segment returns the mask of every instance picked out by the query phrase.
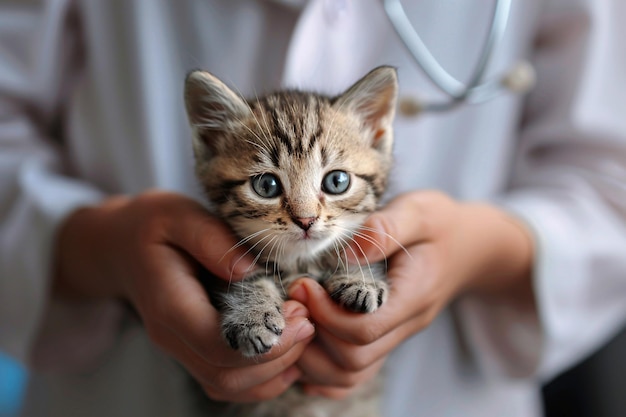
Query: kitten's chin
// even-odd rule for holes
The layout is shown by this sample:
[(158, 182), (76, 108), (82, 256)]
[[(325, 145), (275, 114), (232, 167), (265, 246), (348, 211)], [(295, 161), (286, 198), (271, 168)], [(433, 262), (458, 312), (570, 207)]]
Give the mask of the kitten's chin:
[(305, 259), (315, 258), (320, 253), (332, 247), (333, 239), (329, 237), (327, 238), (320, 238), (298, 239), (291, 240), (284, 248), (282, 255), (292, 258)]

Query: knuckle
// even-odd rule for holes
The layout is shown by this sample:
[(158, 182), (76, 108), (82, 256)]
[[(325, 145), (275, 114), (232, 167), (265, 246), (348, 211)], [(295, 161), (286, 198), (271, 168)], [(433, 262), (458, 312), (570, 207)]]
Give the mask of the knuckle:
[(446, 206), (450, 204), (454, 201), (448, 194), (438, 190), (426, 190), (428, 191), (423, 191), (413, 194), (414, 198), (412, 200), (415, 205), (423, 207), (423, 206), (433, 204), (435, 207)]
[(289, 387), (285, 386), (286, 387), (275, 388), (273, 387), (269, 389), (264, 387), (260, 387), (249, 391), (247, 397), (252, 401), (256, 402), (263, 401), (267, 401), (277, 397), (285, 391)]
[(367, 368), (371, 364), (371, 360), (367, 354), (359, 350), (357, 351), (353, 351), (343, 357), (341, 367), (346, 370), (350, 372), (358, 372), (363, 370)]
[(380, 330), (380, 326), (375, 323), (370, 322), (366, 324), (368, 325), (359, 326), (355, 330), (351, 335), (351, 342), (359, 346), (365, 346), (370, 344), (379, 339), (384, 332)]
[(166, 213), (161, 204), (157, 202), (154, 196), (148, 195), (139, 195), (135, 200), (132, 207), (134, 214), (134, 226), (137, 231), (137, 238), (143, 241), (153, 241), (155, 237), (159, 236), (165, 227), (167, 218)]
[(236, 377), (233, 373), (226, 371), (218, 372), (213, 381), (213, 387), (223, 394), (233, 395), (241, 393), (244, 389), (244, 387), (241, 378)]
[(427, 308), (422, 316), (422, 326), (425, 327), (429, 326), (435, 319), (437, 316), (438, 309), (432, 305), (431, 306)]
[(206, 395), (212, 400), (220, 402), (232, 401), (232, 398), (229, 396), (212, 387), (208, 386), (203, 386), (203, 390)]
[(362, 382), (360, 377), (358, 373), (354, 372), (345, 372), (338, 376), (335, 382), (335, 386), (341, 388), (349, 389), (358, 386)]
[(343, 389), (339, 388), (341, 389), (336, 389), (328, 391), (326, 394), (327, 397), (334, 400), (342, 400), (349, 396), (352, 392), (352, 390), (350, 389)]

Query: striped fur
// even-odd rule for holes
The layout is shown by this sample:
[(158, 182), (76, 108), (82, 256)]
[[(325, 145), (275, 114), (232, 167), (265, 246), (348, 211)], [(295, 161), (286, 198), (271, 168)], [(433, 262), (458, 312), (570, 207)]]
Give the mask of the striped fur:
[[(229, 291), (213, 290), (212, 299), (221, 312), (225, 341), (246, 356), (262, 355), (278, 343), (285, 324), (280, 309), (286, 295), (286, 289), (294, 279), (306, 275), (318, 280), (338, 303), (352, 311), (373, 313), (385, 300), (388, 292), (383, 265), (377, 264), (366, 270), (359, 266), (346, 265), (344, 250), (367, 216), (376, 209), (385, 190), (391, 163), (392, 127), (397, 89), (395, 69), (379, 66), (342, 94), (334, 98), (301, 91), (282, 91), (246, 102), (214, 76), (202, 71), (191, 72), (186, 81), (185, 100), (193, 133), (196, 173), (207, 195), (214, 213), (225, 220), (258, 260), (256, 266), (241, 283), (230, 284)], [(254, 188), (255, 180), (270, 173), (280, 186), (281, 194), (262, 197)], [(326, 416), (340, 416), (365, 415), (362, 411), (350, 414), (342, 403), (339, 409), (325, 404)], [(287, 417), (292, 414), (266, 411), (258, 416)], [(347, 190), (336, 193), (332, 187), (345, 183), (347, 177), (350, 181)], [(289, 408), (263, 406), (264, 410)], [(339, 171), (342, 181), (332, 175)]]

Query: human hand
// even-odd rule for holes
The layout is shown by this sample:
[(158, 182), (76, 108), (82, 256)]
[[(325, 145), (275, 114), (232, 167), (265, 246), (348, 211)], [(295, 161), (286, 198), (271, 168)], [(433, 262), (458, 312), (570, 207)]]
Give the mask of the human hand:
[(290, 297), (304, 304), (316, 325), (316, 339), (307, 348), (297, 364), (304, 374), (302, 380), (308, 393), (341, 398), (377, 374), (388, 354), (405, 339), (425, 328), (452, 299), (464, 291), (473, 291), (489, 297), (509, 298), (511, 302), (527, 304), (532, 307), (533, 301), (530, 277), (532, 246), (528, 233), (520, 223), (495, 207), (484, 205), (459, 203), (442, 194), (434, 192), (415, 192), (400, 196), (368, 219), (364, 227), (355, 238), (351, 249), (346, 251), (352, 261), (364, 264), (387, 259), (390, 290), (387, 302), (375, 313), (366, 315), (351, 313), (337, 306), (319, 284), (309, 279), (298, 280), (290, 289)]
[(78, 297), (119, 297), (127, 300), (138, 312), (152, 341), (184, 365), (202, 386), (208, 395), (215, 400), (246, 402), (272, 398), (284, 392), (301, 374), (294, 365), (315, 332), (306, 317), (307, 310), (297, 302), (288, 301), (283, 308), (287, 323), (279, 345), (262, 357), (251, 360), (232, 350), (222, 339), (218, 313), (209, 302), (206, 292), (195, 277), (200, 265), (223, 279), (241, 279), (252, 262), (239, 247), (231, 250), (236, 242), (229, 229), (193, 200), (177, 194), (154, 191), (133, 198), (114, 197), (97, 206), (78, 210), (63, 224), (57, 239), (55, 290), (60, 295)]

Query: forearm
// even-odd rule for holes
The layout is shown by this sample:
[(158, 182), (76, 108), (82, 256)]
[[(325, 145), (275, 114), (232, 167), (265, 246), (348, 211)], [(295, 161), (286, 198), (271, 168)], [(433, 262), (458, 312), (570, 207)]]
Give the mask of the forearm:
[(459, 212), (462, 219), (460, 223), (465, 225), (462, 239), (466, 242), (468, 255), (472, 255), (473, 259), (468, 257), (468, 280), (464, 290), (491, 296), (503, 296), (527, 303), (532, 303), (534, 298), (532, 286), (532, 268), (534, 261), (534, 253), (533, 242), (530, 231), (520, 220), (494, 206), (486, 204), (460, 204)]

